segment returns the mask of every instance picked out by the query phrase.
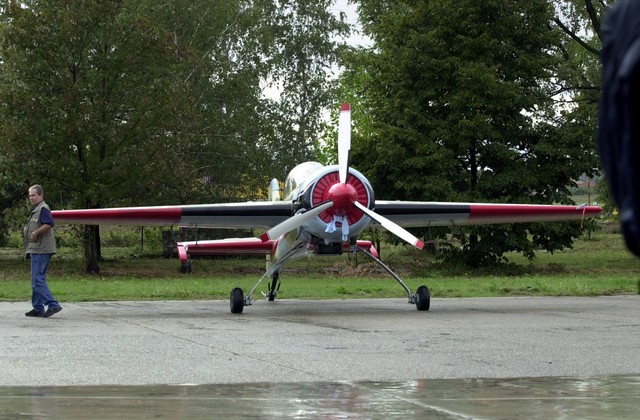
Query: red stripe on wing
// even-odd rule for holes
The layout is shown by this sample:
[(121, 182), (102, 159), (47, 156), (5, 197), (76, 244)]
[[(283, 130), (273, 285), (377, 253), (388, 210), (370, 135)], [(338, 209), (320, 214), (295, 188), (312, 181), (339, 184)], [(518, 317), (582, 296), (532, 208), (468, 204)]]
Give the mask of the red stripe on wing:
[(603, 210), (597, 206), (587, 206), (581, 207), (575, 206), (553, 205), (486, 204), (470, 204), (470, 214), (467, 223), (502, 223), (525, 222), (550, 221), (570, 220), (574, 219), (578, 220), (587, 217), (591, 217), (600, 213)]
[(148, 207), (126, 208), (96, 209), (73, 210), (51, 211), (55, 222), (66, 223), (101, 224), (101, 223), (122, 224), (159, 225), (168, 225), (180, 222), (182, 217), (182, 211), (181, 207), (175, 206), (169, 207)]

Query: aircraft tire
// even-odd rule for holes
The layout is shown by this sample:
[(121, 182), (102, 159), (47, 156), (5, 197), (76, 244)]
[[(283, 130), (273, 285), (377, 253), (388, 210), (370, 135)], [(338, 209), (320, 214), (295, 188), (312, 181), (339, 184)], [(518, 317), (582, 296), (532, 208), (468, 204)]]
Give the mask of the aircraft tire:
[(423, 285), (418, 287), (416, 294), (417, 299), (416, 300), (416, 306), (417, 310), (422, 311), (428, 311), (430, 307), (430, 290), (425, 286)]
[(231, 291), (230, 298), (230, 309), (231, 313), (242, 313), (244, 306), (244, 295), (242, 289), (236, 287)]

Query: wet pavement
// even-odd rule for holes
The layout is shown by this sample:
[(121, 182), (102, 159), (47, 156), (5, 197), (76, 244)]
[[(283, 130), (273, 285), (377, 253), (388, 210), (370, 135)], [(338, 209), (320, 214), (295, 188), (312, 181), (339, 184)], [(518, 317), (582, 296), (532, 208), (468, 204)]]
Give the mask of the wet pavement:
[(302, 418), (638, 418), (640, 403), (640, 299), (637, 295), (593, 298), (529, 298), (433, 299), (431, 312), (418, 312), (403, 299), (257, 302), (239, 315), (228, 314), (228, 301), (66, 303), (62, 312), (49, 319), (25, 318), (26, 303), (0, 303), (0, 419), (27, 418)]
[(273, 383), (223, 384), (190, 386), (170, 385), (139, 386), (31, 387), (0, 387), (0, 419), (24, 418), (105, 419), (131, 418), (142, 419), (159, 418), (182, 419), (209, 418), (292, 418), (369, 419), (373, 418), (432, 419), (482, 418), (499, 419), (527, 418), (532, 419), (566, 418), (577, 419), (638, 419), (640, 403), (640, 376), (615, 376), (598, 378), (535, 378), (444, 380), (431, 379), (402, 382)]

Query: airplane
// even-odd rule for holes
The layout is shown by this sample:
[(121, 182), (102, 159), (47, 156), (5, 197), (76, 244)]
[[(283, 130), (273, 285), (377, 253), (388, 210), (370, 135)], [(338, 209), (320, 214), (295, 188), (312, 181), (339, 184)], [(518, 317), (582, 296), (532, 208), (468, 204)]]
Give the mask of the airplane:
[(265, 299), (274, 301), (280, 287), (280, 271), (287, 261), (307, 255), (339, 255), (346, 251), (364, 253), (389, 273), (407, 293), (410, 304), (415, 304), (419, 311), (429, 311), (431, 295), (427, 286), (421, 284), (414, 293), (394, 271), (383, 262), (371, 241), (357, 239), (367, 227), (383, 228), (420, 250), (425, 243), (404, 228), (413, 227), (578, 220), (597, 215), (602, 211), (599, 206), (587, 206), (433, 202), (375, 200), (373, 186), (364, 175), (350, 166), (351, 130), (351, 111), (349, 103), (343, 103), (340, 110), (338, 133), (338, 165), (326, 165), (311, 161), (300, 164), (290, 171), (284, 182), (284, 199), (281, 201), (280, 184), (276, 178), (270, 182), (267, 201), (254, 202), (169, 206), (133, 207), (52, 211), (56, 223), (152, 225), (246, 229), (263, 228), (267, 230), (259, 237), (231, 238), (216, 240), (184, 241), (176, 242), (178, 254), (184, 270), (190, 270), (190, 257), (200, 255), (266, 255), (268, 260), (267, 269), (247, 295), (238, 287), (232, 289), (230, 296), (230, 313), (238, 314), (253, 303), (252, 296), (259, 285), (266, 277), (271, 277)]

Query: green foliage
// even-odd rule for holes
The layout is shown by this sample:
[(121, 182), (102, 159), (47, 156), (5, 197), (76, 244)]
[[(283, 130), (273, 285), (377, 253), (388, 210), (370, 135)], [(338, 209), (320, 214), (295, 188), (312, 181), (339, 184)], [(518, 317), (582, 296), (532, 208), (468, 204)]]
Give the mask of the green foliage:
[(606, 177), (602, 177), (600, 181), (596, 186), (596, 191), (598, 195), (598, 203), (602, 206), (603, 210), (603, 219), (610, 221), (620, 222), (620, 218), (618, 209), (617, 204), (610, 191), (607, 185)]
[(24, 250), (24, 241), (23, 236), (21, 232), (15, 232), (15, 233), (8, 235), (4, 246), (15, 250), (21, 250), (18, 252), (22, 253)]
[(102, 246), (106, 247), (129, 248), (134, 248), (140, 245), (142, 234), (140, 228), (136, 229), (114, 229), (102, 230), (101, 235), (101, 242)]
[[(161, 131), (165, 126), (158, 124), (167, 114), (162, 112), (148, 113), (149, 108), (158, 111), (165, 107), (172, 92), (173, 85), (160, 69), (169, 65), (169, 44), (155, 41), (163, 37), (143, 20), (126, 13), (121, 2), (94, 4), (87, 2), (70, 2), (58, 4), (28, 2), (23, 5), (12, 4), (7, 13), (12, 23), (3, 28), (3, 45), (4, 73), (11, 83), (4, 84), (0, 92), (6, 104), (2, 136), (21, 172), (34, 180), (41, 180), (49, 194), (55, 190), (48, 185), (79, 193), (77, 205), (90, 207), (122, 198), (127, 180), (140, 178), (152, 171), (153, 161), (150, 149), (163, 150)], [(141, 164), (123, 166), (121, 162), (134, 156)]]
[(9, 229), (15, 227), (16, 218), (20, 216), (24, 216), (22, 222), (26, 222), (26, 207), (21, 208), (25, 214), (17, 215), (15, 210), (18, 206), (18, 203), (23, 203), (22, 199), (26, 196), (26, 190), (12, 169), (9, 161), (3, 153), (3, 151), (0, 151), (0, 246), (7, 245)]

